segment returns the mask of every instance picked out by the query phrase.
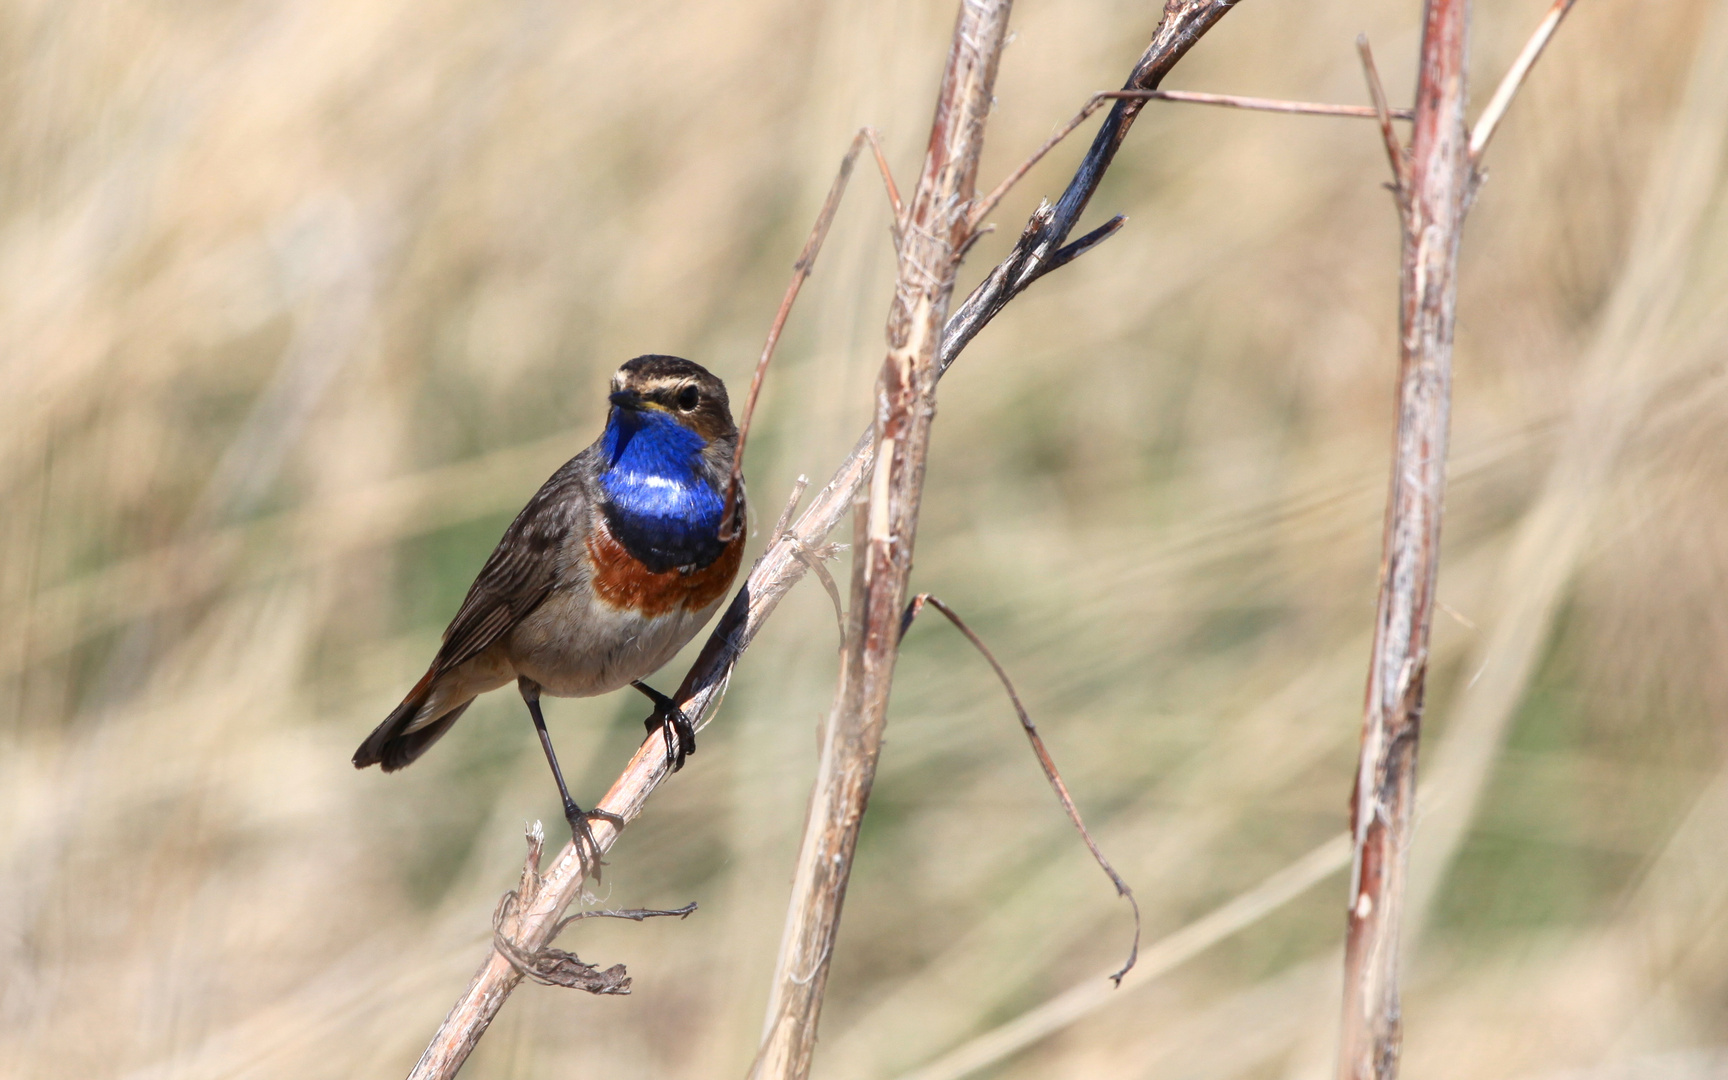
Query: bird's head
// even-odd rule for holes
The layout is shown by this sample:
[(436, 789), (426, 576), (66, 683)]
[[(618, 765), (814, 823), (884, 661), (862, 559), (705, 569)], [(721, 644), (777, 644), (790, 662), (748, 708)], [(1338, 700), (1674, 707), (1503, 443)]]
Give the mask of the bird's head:
[(737, 432), (729, 407), (729, 399), (723, 382), (700, 365), (681, 358), (661, 355), (644, 355), (626, 362), (612, 378), (610, 394), (614, 424), (621, 420), (630, 421), (622, 413), (634, 413), (636, 421), (661, 422), (663, 416), (701, 437), (706, 442), (735, 440)]

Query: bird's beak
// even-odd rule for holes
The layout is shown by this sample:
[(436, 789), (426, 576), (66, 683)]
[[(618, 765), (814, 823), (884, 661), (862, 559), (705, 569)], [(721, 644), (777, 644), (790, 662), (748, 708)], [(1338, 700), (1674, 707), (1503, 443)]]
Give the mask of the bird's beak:
[(641, 394), (637, 391), (629, 389), (624, 389), (610, 393), (610, 400), (613, 405), (622, 408), (633, 410), (640, 410), (645, 403)]

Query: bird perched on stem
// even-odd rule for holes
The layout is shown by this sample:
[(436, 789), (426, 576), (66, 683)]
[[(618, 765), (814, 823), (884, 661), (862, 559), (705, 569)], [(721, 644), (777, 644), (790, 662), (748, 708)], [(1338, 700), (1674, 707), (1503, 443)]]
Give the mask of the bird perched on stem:
[(647, 728), (664, 732), (669, 767), (677, 769), (696, 747), (691, 723), (669, 698), (640, 681), (672, 659), (721, 604), (740, 566), (744, 539), (742, 490), (736, 493), (732, 522), (722, 521), (738, 435), (723, 382), (693, 361), (648, 354), (625, 363), (612, 379), (608, 422), (599, 439), (556, 471), (516, 517), (474, 581), (426, 674), (355, 752), (353, 765), (393, 771), (412, 763), (453, 725), (478, 695), (516, 680), (551, 768), (576, 842), (595, 847), (588, 820), (613, 814), (580, 810), (568, 792), (540, 709), (539, 696), (587, 697), (633, 685), (656, 704)]

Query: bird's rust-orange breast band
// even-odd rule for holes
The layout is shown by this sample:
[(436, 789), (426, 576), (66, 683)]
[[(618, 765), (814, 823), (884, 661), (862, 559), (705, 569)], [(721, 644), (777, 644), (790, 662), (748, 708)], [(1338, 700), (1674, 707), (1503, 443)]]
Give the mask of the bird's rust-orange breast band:
[(651, 618), (665, 614), (681, 607), (687, 610), (701, 610), (718, 599), (726, 592), (740, 565), (744, 546), (743, 530), (726, 546), (720, 556), (708, 565), (687, 573), (678, 567), (659, 572), (651, 571), (619, 543), (602, 520), (598, 520), (589, 535), (586, 544), (592, 567), (591, 585), (596, 596), (615, 609), (626, 610)]

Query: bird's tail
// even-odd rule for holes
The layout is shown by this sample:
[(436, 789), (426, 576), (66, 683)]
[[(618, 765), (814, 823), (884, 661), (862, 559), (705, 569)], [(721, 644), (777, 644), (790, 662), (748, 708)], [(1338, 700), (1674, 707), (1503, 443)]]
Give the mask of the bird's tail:
[(378, 763), (384, 772), (392, 772), (411, 764), (455, 723), (472, 702), (472, 697), (432, 720), (415, 726), (416, 721), (432, 695), (435, 673), (430, 669), (408, 695), (366, 739), (357, 750), (352, 760), (355, 767), (360, 770)]

